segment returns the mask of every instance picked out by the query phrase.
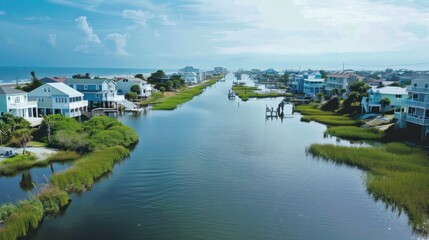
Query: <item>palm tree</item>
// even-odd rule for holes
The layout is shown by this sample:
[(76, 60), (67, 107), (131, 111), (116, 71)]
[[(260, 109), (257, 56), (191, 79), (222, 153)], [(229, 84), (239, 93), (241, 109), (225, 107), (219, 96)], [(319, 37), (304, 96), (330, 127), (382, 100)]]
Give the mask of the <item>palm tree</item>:
[(381, 112), (382, 110), (384, 113), (384, 108), (390, 104), (391, 102), (389, 98), (384, 98), (380, 100), (380, 103), (382, 106)]
[(6, 137), (9, 131), (9, 127), (10, 128), (4, 121), (0, 120), (0, 145), (3, 145), (3, 136), (5, 136)]
[(14, 137), (18, 140), (19, 144), (23, 146), (23, 154), (25, 153), (25, 149), (28, 142), (31, 141), (32, 137), (32, 131), (29, 129), (23, 128), (25, 129), (20, 129), (15, 131), (13, 134)]
[(42, 124), (46, 126), (47, 128), (47, 130), (48, 144), (52, 143), (51, 142), (51, 128), (54, 124), (54, 123), (53, 119), (48, 116), (44, 115), (46, 116), (43, 116), (43, 119)]

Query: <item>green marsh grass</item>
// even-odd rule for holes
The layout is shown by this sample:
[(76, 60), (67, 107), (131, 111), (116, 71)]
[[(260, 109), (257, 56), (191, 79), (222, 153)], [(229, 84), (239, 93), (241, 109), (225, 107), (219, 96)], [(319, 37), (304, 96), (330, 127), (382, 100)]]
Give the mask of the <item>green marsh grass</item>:
[(73, 163), (72, 167), (62, 172), (55, 174), (50, 178), (53, 185), (58, 187), (63, 190), (70, 192), (74, 191), (81, 192), (89, 189), (94, 183), (94, 181), (100, 178), (104, 174), (112, 171), (114, 164), (119, 162), (129, 155), (129, 150), (121, 146), (115, 146), (91, 153), (78, 160)]
[(335, 127), (329, 127), (326, 131), (327, 134), (338, 137), (346, 139), (355, 140), (382, 140), (385, 136), (384, 132), (378, 129), (374, 128), (364, 128), (352, 126), (339, 126)]
[(260, 89), (256, 87), (244, 86), (233, 86), (232, 89), (235, 93), (242, 101), (246, 101), (250, 98), (272, 98), (277, 97), (292, 96), (292, 94), (283, 94), (276, 92), (259, 93), (255, 91), (261, 90)]
[(198, 85), (191, 87), (183, 88), (173, 96), (164, 96), (163, 94), (159, 95), (159, 93), (155, 94), (154, 96), (147, 100), (142, 102), (144, 104), (153, 104), (153, 110), (174, 110), (180, 105), (191, 100), (194, 97), (201, 94), (206, 87), (213, 85), (217, 82), (223, 77), (219, 76), (216, 76)]
[(4, 226), (0, 228), (0, 239), (5, 240), (14, 240), (20, 237), (26, 236), (27, 232), (31, 229), (37, 228), (39, 224), (43, 217), (43, 206), (41, 202), (36, 199), (19, 202), (16, 209), (12, 211), (12, 212), (6, 220)]
[(331, 126), (358, 126), (363, 123), (359, 120), (351, 119), (345, 116), (339, 115), (334, 112), (320, 110), (317, 105), (299, 105), (295, 107), (295, 111), (300, 112), (303, 116), (300, 120), (304, 122), (309, 122), (313, 121), (317, 122)]
[(405, 211), (408, 215), (410, 220), (410, 224), (417, 233), (429, 234), (429, 154), (425, 151), (419, 148), (413, 148), (401, 143), (389, 143), (383, 146), (367, 148), (365, 147), (349, 147), (330, 145), (312, 144), (308, 150), (313, 156), (328, 160), (340, 164), (344, 164), (358, 168), (367, 171), (369, 174), (366, 180), (366, 185), (369, 193), (373, 196), (375, 200), (381, 200), (400, 212)]

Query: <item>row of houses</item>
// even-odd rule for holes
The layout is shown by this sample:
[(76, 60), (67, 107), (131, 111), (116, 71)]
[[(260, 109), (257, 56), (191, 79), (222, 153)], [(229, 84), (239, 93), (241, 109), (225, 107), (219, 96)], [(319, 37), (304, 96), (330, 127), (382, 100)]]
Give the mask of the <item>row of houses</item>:
[(181, 78), (183, 80), (188, 84), (197, 84), (205, 80), (206, 78), (211, 77), (215, 75), (226, 75), (228, 71), (227, 70), (226, 68), (220, 67), (215, 67), (214, 70), (210, 71), (200, 71), (200, 69), (195, 68), (192, 66), (186, 66), (185, 68), (179, 69), (178, 74)]
[(134, 109), (138, 107), (135, 104), (125, 99), (125, 94), (131, 91), (132, 85), (139, 85), (141, 91), (137, 94), (141, 97), (149, 97), (152, 92), (152, 88), (146, 81), (135, 78), (101, 79), (74, 79), (56, 77), (52, 78), (46, 78), (40, 79), (43, 85), (28, 93), (11, 87), (4, 86), (0, 86), (0, 114), (10, 113), (15, 116), (22, 117), (31, 121), (45, 115), (56, 114), (61, 114), (67, 117), (79, 117), (90, 110), (97, 108), (115, 108), (120, 105), (124, 106), (127, 109)]

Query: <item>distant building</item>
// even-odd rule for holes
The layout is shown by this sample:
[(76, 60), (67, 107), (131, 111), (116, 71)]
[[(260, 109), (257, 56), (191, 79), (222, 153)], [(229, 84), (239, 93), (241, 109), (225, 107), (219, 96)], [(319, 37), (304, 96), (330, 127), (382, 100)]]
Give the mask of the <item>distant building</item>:
[(0, 114), (3, 115), (7, 113), (17, 117), (22, 117), (26, 119), (33, 118), (37, 117), (37, 101), (30, 101), (28, 98), (28, 93), (23, 91), (18, 90), (10, 87), (6, 87), (2, 86), (0, 89)]
[(146, 82), (146, 81), (139, 78), (118, 78), (120, 79), (116, 79), (116, 88), (118, 92), (119, 95), (125, 95), (129, 92), (131, 91), (131, 87), (134, 85), (138, 85), (140, 87), (140, 91), (138, 95), (140, 97), (150, 97), (153, 90), (151, 85)]
[(215, 67), (213, 72), (214, 72), (215, 75), (223, 75), (227, 74), (227, 69), (222, 67)]
[(187, 73), (194, 72), (192, 73), (197, 73), (197, 75), (200, 71), (200, 70), (191, 66), (187, 66), (181, 69), (179, 69), (179, 74)]
[(63, 83), (68, 79), (65, 77), (46, 77), (39, 80), (44, 84), (47, 83), (56, 83), (61, 82), (59, 83)]
[(421, 139), (427, 140), (429, 132), (429, 75), (424, 74), (419, 76), (412, 80), (411, 85), (407, 88), (408, 92), (408, 99), (397, 100), (396, 105), (397, 105), (394, 117), (397, 119), (397, 126), (400, 128), (405, 128), (410, 129), (410, 132), (414, 131), (418, 131), (421, 135)]
[(279, 72), (273, 69), (268, 69), (264, 71), (263, 70), (263, 74), (267, 75), (272, 76), (278, 75)]
[(181, 79), (185, 81), (186, 83), (191, 84), (196, 84), (200, 82), (199, 74), (198, 74), (194, 72), (183, 72), (185, 73), (181, 73)]
[(311, 74), (304, 74), (303, 77), (304, 78), (303, 85), (303, 91), (306, 97), (313, 97), (320, 93), (323, 93), (325, 86), (326, 86), (325, 79), (322, 78), (320, 73), (318, 71), (317, 73)]
[(28, 93), (29, 100), (37, 101), (38, 111), (38, 115), (62, 114), (67, 117), (80, 117), (84, 111), (88, 111), (88, 101), (84, 99), (84, 94), (81, 93), (63, 83), (47, 83), (39, 87)]
[(346, 96), (350, 92), (349, 87), (351, 84), (359, 81), (359, 76), (350, 72), (334, 72), (336, 73), (329, 74), (328, 77), (326, 84), (325, 90), (325, 94), (328, 96), (332, 96), (333, 94), (333, 90), (337, 88), (340, 93), (341, 89), (345, 89), (346, 91)]
[[(406, 89), (407, 88), (386, 86), (379, 88), (373, 87), (368, 90), (368, 97), (363, 97), (361, 103), (362, 109), (364, 113), (373, 112), (377, 113), (380, 112), (385, 112), (394, 109), (397, 101), (405, 98), (409, 95)], [(382, 104), (381, 100), (386, 98), (389, 99), (390, 103), (391, 104), (385, 105)]]

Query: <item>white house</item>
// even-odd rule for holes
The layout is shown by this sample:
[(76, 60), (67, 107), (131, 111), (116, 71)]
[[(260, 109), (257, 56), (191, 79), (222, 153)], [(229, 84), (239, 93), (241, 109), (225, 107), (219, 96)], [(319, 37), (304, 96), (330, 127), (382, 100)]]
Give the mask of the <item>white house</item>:
[(125, 95), (129, 92), (131, 91), (131, 87), (134, 85), (138, 85), (141, 89), (139, 94), (137, 95), (140, 97), (150, 97), (152, 93), (152, 86), (146, 82), (146, 81), (139, 78), (121, 78), (116, 80), (116, 89), (120, 95)]
[(346, 96), (349, 92), (349, 88), (350, 84), (354, 83), (359, 81), (359, 76), (351, 72), (335, 72), (333, 73), (328, 75), (325, 90), (326, 95), (330, 96), (333, 94), (333, 90), (336, 89), (339, 91), (342, 89), (346, 89)]
[(47, 83), (30, 92), (28, 95), (29, 100), (37, 101), (39, 111), (38, 115), (61, 114), (67, 117), (80, 117), (83, 111), (88, 111), (88, 101), (84, 99), (84, 94), (79, 92), (76, 90), (63, 83)]
[(12, 114), (13, 116), (22, 117), (26, 119), (33, 118), (37, 117), (37, 101), (29, 101), (27, 93), (10, 87), (6, 87), (2, 86), (0, 89), (0, 114), (2, 115), (6, 113)]
[(397, 119), (397, 126), (400, 128), (405, 128), (410, 129), (410, 133), (415, 130), (421, 134), (421, 139), (426, 140), (428, 136), (429, 132), (429, 75), (423, 74), (412, 80), (411, 86), (407, 87), (408, 93), (407, 99), (398, 100), (396, 103), (395, 113), (394, 118)]
[[(362, 109), (364, 113), (373, 112), (385, 112), (394, 109), (397, 101), (405, 98), (409, 95), (406, 89), (407, 88), (386, 86), (381, 88), (373, 87), (368, 90), (368, 97), (363, 97), (361, 103)], [(381, 100), (386, 98), (389, 99), (390, 104), (384, 105), (382, 104)]]
[(185, 81), (186, 83), (191, 84), (195, 84), (200, 82), (199, 76), (200, 75), (194, 72), (184, 72), (186, 73), (181, 73), (181, 79)]

